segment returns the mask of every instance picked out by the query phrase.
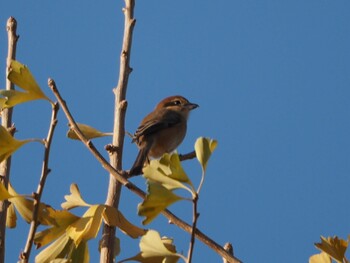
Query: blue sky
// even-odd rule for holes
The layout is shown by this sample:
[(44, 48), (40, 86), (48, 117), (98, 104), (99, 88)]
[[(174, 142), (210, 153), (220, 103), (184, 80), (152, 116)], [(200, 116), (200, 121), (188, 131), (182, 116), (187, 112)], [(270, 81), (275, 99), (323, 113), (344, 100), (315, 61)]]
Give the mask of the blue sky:
[[(128, 105), (126, 125), (128, 131), (133, 132), (145, 114), (151, 111), (159, 100), (169, 95), (180, 94), (201, 106), (191, 114), (187, 137), (178, 150), (182, 153), (191, 151), (197, 137), (205, 136), (217, 139), (219, 144), (209, 164), (206, 179), (199, 201), (199, 228), (219, 243), (232, 242), (236, 256), (245, 262), (307, 262), (309, 257), (318, 251), (313, 247), (321, 235), (348, 237), (350, 214), (348, 210), (350, 175), (350, 48), (350, 2), (345, 0), (333, 1), (319, 0), (299, 1), (270, 0), (266, 1), (249, 0), (155, 1), (137, 1), (135, 15), (137, 21), (134, 33), (131, 62), (133, 68), (127, 93)], [(0, 71), (5, 72), (7, 45), (5, 25), (9, 16), (14, 16), (18, 21), (19, 41), (17, 59), (29, 66), (44, 91), (53, 99), (46, 84), (48, 77), (53, 77), (76, 119), (104, 131), (112, 131), (114, 100), (112, 90), (118, 79), (120, 50), (124, 18), (122, 13), (123, 1), (31, 1), (18, 0), (0, 2), (0, 58)], [(51, 171), (42, 200), (58, 208), (71, 183), (77, 183), (85, 199), (91, 203), (104, 203), (108, 181), (108, 175), (80, 143), (66, 139), (67, 121), (61, 111), (52, 149)], [(18, 151), (14, 157), (11, 181), (19, 193), (32, 193), (36, 187), (39, 177), (43, 148), (38, 144), (30, 144)], [(16, 107), (14, 115), (18, 138), (46, 137), (51, 109), (46, 103), (39, 101)], [(18, 228), (7, 232), (7, 262), (15, 262), (25, 243), (28, 226), (21, 223)], [(158, 218), (149, 227), (159, 229), (162, 235), (174, 237), (179, 250), (187, 254), (189, 235), (168, 224), (164, 218)], [(142, 219), (136, 216), (136, 207), (140, 200), (128, 191), (122, 190), (121, 210), (134, 224), (140, 224)], [(194, 262), (220, 262), (220, 257), (197, 241), (195, 249)], [(120, 235), (122, 242), (122, 258), (130, 256), (138, 250), (137, 242)], [(136, 147), (126, 138), (124, 160), (125, 170), (130, 167), (137, 153)], [(176, 204), (171, 209), (188, 221), (192, 220), (189, 204)], [(199, 181), (200, 166), (194, 160), (184, 164), (193, 181)], [(98, 261), (97, 242), (92, 242), (90, 248), (91, 262)], [(111, 140), (106, 138), (95, 141), (100, 150)], [(134, 178), (134, 182), (144, 188), (143, 178)]]

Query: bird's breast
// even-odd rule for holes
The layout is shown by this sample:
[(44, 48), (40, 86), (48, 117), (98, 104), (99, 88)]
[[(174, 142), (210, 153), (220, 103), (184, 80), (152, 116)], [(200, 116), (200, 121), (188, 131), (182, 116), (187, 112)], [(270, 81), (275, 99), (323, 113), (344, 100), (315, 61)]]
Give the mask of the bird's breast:
[(154, 134), (152, 147), (151, 148), (149, 152), (149, 157), (157, 158), (161, 157), (164, 153), (170, 153), (176, 149), (181, 143), (186, 135), (186, 131), (187, 127), (186, 122), (183, 122), (173, 126), (166, 129), (161, 130), (155, 134)]

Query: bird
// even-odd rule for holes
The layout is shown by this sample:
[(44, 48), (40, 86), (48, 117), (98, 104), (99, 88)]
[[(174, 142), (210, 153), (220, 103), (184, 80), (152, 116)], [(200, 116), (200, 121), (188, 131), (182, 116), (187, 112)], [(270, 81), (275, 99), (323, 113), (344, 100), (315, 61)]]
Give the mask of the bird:
[(191, 102), (184, 97), (179, 95), (175, 95), (166, 98), (160, 101), (152, 112), (147, 115), (142, 121), (132, 137), (132, 142), (136, 143), (139, 149), (139, 152), (133, 165), (129, 172), (129, 175), (137, 175), (142, 173), (145, 162), (151, 158), (159, 158), (164, 154), (173, 152), (182, 142), (186, 134), (187, 128), (187, 122), (190, 111), (200, 106), (199, 105)]

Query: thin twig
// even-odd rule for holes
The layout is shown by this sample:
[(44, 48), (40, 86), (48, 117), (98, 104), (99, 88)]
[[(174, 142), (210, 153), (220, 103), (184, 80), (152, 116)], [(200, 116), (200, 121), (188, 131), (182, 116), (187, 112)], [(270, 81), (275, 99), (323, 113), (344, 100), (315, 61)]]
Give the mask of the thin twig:
[[(75, 132), (78, 137), (82, 142), (88, 149), (92, 154), (100, 163), (104, 169), (105, 169), (119, 181), (123, 185), (131, 191), (136, 194), (144, 200), (146, 196), (146, 193), (125, 178), (126, 172), (113, 168), (108, 162), (101, 154), (96, 148), (91, 141), (86, 138), (77, 125), (66, 104), (66, 103), (61, 96), (53, 80), (50, 80), (51, 85), (49, 85), (52, 91), (59, 103), (63, 112), (64, 112), (69, 123), (70, 128)], [(222, 257), (227, 259), (229, 263), (237, 263), (241, 262), (238, 258), (233, 257), (218, 244), (203, 233), (197, 228), (195, 231), (196, 238), (203, 242), (205, 244), (212, 249)], [(192, 227), (168, 210), (161, 212), (171, 223), (176, 225), (188, 233), (192, 233)]]
[[(129, 76), (132, 70), (130, 67), (130, 63), (133, 29), (136, 21), (134, 18), (134, 12), (135, 0), (125, 0), (125, 7), (123, 10), (125, 18), (124, 27), (124, 32), (122, 48), (120, 58), (119, 78), (117, 87), (113, 90), (115, 95), (115, 104), (113, 138), (112, 143), (116, 150), (110, 154), (110, 165), (118, 170), (122, 170), (122, 157), (125, 132), (125, 115), (127, 106), (126, 97), (126, 93)], [(103, 235), (101, 244), (100, 261), (102, 263), (111, 263), (115, 262), (115, 250), (114, 252), (115, 244), (115, 227), (109, 226), (106, 223), (103, 228)], [(113, 207), (118, 208), (119, 204), (121, 189), (121, 183), (110, 173), (110, 177), (107, 196), (105, 204)]]
[(193, 203), (193, 218), (191, 235), (189, 251), (188, 252), (187, 262), (190, 263), (192, 262), (192, 257), (194, 248), (195, 238), (196, 227), (199, 214), (197, 211), (198, 198), (198, 194), (196, 194), (193, 199), (192, 201)]
[[(11, 60), (15, 59), (16, 55), (17, 41), (19, 37), (16, 32), (17, 26), (17, 22), (14, 17), (10, 17), (7, 21), (8, 43), (7, 68), (6, 66), (6, 76), (8, 75), (10, 66)], [(8, 202), (9, 201), (5, 200), (0, 202), (0, 263), (5, 263), (5, 246), (6, 218), (7, 212)], [(2, 181), (1, 183), (7, 188), (10, 175), (11, 157), (8, 158), (0, 164), (0, 173)], [(3, 110), (1, 114), (1, 125), (9, 129), (12, 127), (12, 117), (13, 109), (9, 108)], [(10, 80), (6, 79), (6, 90), (14, 90), (14, 84)]]
[(33, 194), (34, 200), (32, 218), (26, 244), (24, 251), (20, 255), (21, 262), (25, 263), (29, 262), (30, 255), (37, 227), (39, 224), (38, 217), (39, 219), (40, 204), (42, 195), (47, 177), (50, 171), (48, 167), (50, 153), (53, 136), (57, 122), (57, 115), (59, 108), (59, 104), (56, 103), (52, 105), (52, 114), (50, 126), (47, 137), (45, 141), (45, 145), (44, 158), (42, 167), (41, 176), (37, 189), (37, 191)]
[(186, 154), (180, 154), (179, 157), (180, 161), (190, 160), (196, 158), (196, 152), (194, 151), (191, 152)]

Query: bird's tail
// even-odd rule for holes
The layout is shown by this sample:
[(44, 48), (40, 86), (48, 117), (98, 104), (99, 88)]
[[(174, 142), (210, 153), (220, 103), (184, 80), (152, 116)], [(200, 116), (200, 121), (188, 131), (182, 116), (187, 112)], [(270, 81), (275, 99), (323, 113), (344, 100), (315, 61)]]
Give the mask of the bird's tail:
[(142, 174), (142, 170), (145, 162), (146, 161), (149, 150), (148, 147), (144, 147), (140, 149), (136, 159), (131, 169), (130, 168), (129, 176), (136, 175)]

